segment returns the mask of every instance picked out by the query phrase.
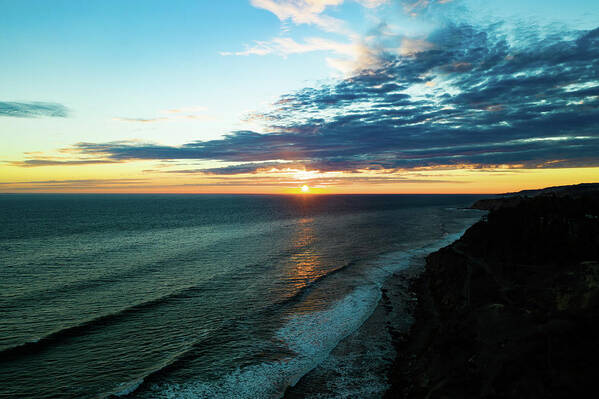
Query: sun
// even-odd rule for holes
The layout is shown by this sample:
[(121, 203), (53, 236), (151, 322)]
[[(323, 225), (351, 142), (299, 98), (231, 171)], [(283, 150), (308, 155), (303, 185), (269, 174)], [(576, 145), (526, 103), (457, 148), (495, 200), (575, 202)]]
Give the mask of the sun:
[(304, 193), (309, 193), (310, 191), (310, 187), (306, 185), (302, 185), (304, 186), (301, 186), (301, 191)]

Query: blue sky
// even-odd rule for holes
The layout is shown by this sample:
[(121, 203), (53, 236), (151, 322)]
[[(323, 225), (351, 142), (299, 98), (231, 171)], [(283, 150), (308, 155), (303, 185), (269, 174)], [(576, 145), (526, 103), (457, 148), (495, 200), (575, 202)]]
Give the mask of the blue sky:
[[(156, 117), (161, 110), (200, 106), (208, 108), (220, 121), (176, 127), (178, 140), (162, 136), (157, 132), (148, 132), (153, 139), (165, 139), (169, 142), (183, 141), (199, 133), (200, 137), (214, 137), (235, 126), (240, 113), (277, 94), (282, 88), (297, 86), (304, 80), (318, 77), (315, 66), (310, 71), (277, 59), (272, 60), (256, 57), (240, 60), (219, 55), (219, 51), (239, 47), (247, 37), (267, 37), (276, 35), (280, 31), (275, 17), (240, 2), (233, 6), (212, 7), (213, 2), (190, 1), (170, 2), (73, 1), (51, 2), (40, 1), (32, 2), (23, 1), (7, 4), (14, 8), (3, 15), (0, 49), (6, 60), (0, 80), (4, 98), (15, 101), (50, 101), (67, 105), (72, 111), (72, 122), (64, 127), (64, 144), (83, 138), (109, 140), (127, 137), (140, 126), (110, 123), (113, 117)], [(190, 127), (200, 132), (185, 133)]]
[[(404, 57), (411, 62), (441, 48), (455, 56), (454, 64), (459, 64), (457, 47), (442, 36), (488, 34), (480, 44), (491, 48), (501, 41), (493, 37), (500, 34), (513, 52), (539, 49), (539, 57), (547, 56), (551, 42), (568, 44), (599, 26), (599, 7), (594, 1), (557, 1), (363, 0), (357, 1), (329, 0), (146, 1), (0, 0), (0, 105), (0, 128), (3, 144), (0, 155), (13, 182), (31, 178), (17, 172), (21, 161), (55, 159), (68, 152), (82, 159), (116, 160), (126, 163), (139, 161), (182, 162), (181, 148), (202, 141), (215, 147), (224, 136), (227, 145), (236, 145), (236, 157), (222, 156), (222, 150), (192, 155), (192, 160), (210, 170), (238, 165), (247, 172), (246, 162), (291, 162), (331, 171), (355, 171), (350, 167), (392, 170), (430, 166), (430, 162), (391, 162), (375, 147), (376, 154), (352, 152), (347, 159), (329, 152), (324, 159), (312, 154), (304, 160), (297, 154), (285, 159), (288, 149), (280, 152), (277, 159), (244, 156), (245, 146), (270, 145), (268, 139), (263, 143), (249, 143), (235, 132), (246, 131), (276, 135), (300, 128), (325, 128), (365, 104), (354, 102), (321, 107), (322, 96), (368, 71), (399, 73), (399, 69), (388, 70), (390, 57)], [(476, 79), (466, 81), (445, 71), (427, 84), (411, 78), (401, 90), (411, 96), (412, 105), (395, 105), (409, 108), (433, 86), (455, 96)], [(486, 162), (480, 157), (463, 159), (471, 164), (484, 165), (510, 163), (532, 167), (540, 159), (511, 156)], [(578, 144), (563, 165), (595, 166), (588, 145), (583, 152)], [(322, 138), (339, 140), (349, 147), (367, 146), (364, 137), (353, 136), (350, 130)], [(593, 76), (581, 73), (568, 79), (588, 88), (598, 83)], [(39, 102), (65, 110), (64, 116), (34, 109)], [(295, 102), (292, 108), (274, 106), (280, 99), (298, 99), (302, 92), (305, 103)], [(594, 112), (578, 137), (590, 137), (595, 124)], [(407, 128), (399, 129), (392, 137), (381, 135), (381, 142), (392, 140), (395, 146)], [(169, 157), (154, 156), (156, 146), (167, 146)], [(574, 137), (572, 131), (547, 133), (552, 137)], [(365, 83), (347, 84), (346, 90), (365, 90)], [(389, 132), (398, 127), (383, 123), (380, 115), (375, 118)], [(127, 156), (124, 147), (135, 146), (135, 155)], [(510, 74), (530, 73), (530, 64), (525, 71), (513, 69)], [(510, 140), (540, 139), (515, 135)], [(77, 143), (97, 143), (96, 150)], [(316, 153), (315, 144), (306, 144), (306, 149)], [(140, 155), (140, 146), (152, 150)], [(550, 150), (538, 153), (556, 157)], [(394, 75), (394, 83), (404, 76)], [(440, 148), (448, 144), (440, 138)], [(382, 98), (368, 97), (374, 103)], [(551, 67), (550, 60), (541, 67)], [(365, 129), (358, 124), (351, 129)]]

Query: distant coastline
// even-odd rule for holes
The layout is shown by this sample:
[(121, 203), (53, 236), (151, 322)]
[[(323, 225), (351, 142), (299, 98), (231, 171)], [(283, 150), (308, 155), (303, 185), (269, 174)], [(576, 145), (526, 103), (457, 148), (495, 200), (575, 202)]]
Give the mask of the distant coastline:
[(476, 201), (472, 208), (490, 211), (487, 217), (474, 225), (456, 242), (427, 256), (425, 271), (410, 284), (419, 301), (413, 310), (415, 321), (408, 334), (401, 335), (396, 341), (397, 357), (390, 375), (391, 387), (385, 397), (424, 398), (545, 398), (580, 397), (596, 389), (595, 379), (599, 368), (599, 345), (596, 338), (599, 334), (599, 184), (583, 184), (503, 194), (494, 198)]

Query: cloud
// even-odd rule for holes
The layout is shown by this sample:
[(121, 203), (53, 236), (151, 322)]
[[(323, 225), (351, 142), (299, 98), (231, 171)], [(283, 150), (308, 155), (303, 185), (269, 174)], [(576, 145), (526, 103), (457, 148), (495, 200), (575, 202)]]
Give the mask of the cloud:
[[(404, 176), (396, 174), (358, 175), (344, 176), (340, 175), (324, 174), (303, 178), (298, 176), (298, 170), (293, 170), (283, 169), (280, 173), (268, 175), (258, 175), (252, 176), (250, 180), (245, 176), (240, 176), (224, 174), (220, 174), (202, 176), (202, 183), (191, 183), (185, 185), (214, 186), (241, 186), (264, 185), (275, 186), (283, 184), (286, 185), (298, 185), (309, 183), (312, 187), (339, 186), (358, 184), (364, 183), (369, 184), (379, 184), (412, 183), (418, 184), (429, 183), (440, 183), (463, 184), (467, 182), (463, 181), (440, 179), (438, 175), (434, 180), (429, 176)], [(192, 174), (199, 173), (195, 171), (181, 170), (181, 171), (173, 170), (172, 173)]]
[(422, 39), (415, 39), (406, 37), (401, 40), (401, 46), (397, 49), (398, 53), (402, 56), (407, 56), (414, 55), (420, 52), (430, 50), (434, 48), (433, 44)]
[(146, 118), (132, 118), (120, 117), (116, 117), (112, 120), (124, 122), (145, 123), (153, 123), (158, 122), (167, 121), (170, 119), (166, 117)]
[[(360, 39), (359, 35), (346, 28), (344, 21), (323, 14), (326, 9), (344, 4), (344, 0), (250, 0), (253, 6), (272, 12), (280, 19), (284, 26), (283, 31), (288, 32), (289, 28), (286, 22), (290, 21), (296, 24), (312, 24), (325, 31), (344, 35), (348, 41), (344, 42), (318, 37), (306, 38), (303, 43), (289, 37), (277, 37), (270, 40), (255, 40), (252, 45), (245, 45), (245, 49), (240, 51), (222, 51), (218, 53), (223, 56), (262, 56), (273, 54), (285, 57), (291, 54), (298, 54), (317, 51), (328, 51), (343, 58), (326, 58), (327, 64), (333, 68), (347, 74), (364, 67), (374, 65), (378, 60), (373, 56), (369, 44)], [(389, 2), (388, 0), (353, 0), (367, 8), (376, 8)]]
[(120, 188), (136, 186), (148, 181), (145, 179), (78, 179), (76, 180), (50, 180), (28, 181), (4, 182), (0, 182), (0, 192), (36, 191), (39, 190), (71, 189)]
[(416, 16), (422, 10), (438, 4), (446, 4), (451, 2), (454, 0), (400, 0), (403, 4), (404, 11), (408, 14), (412, 16)]
[(345, 0), (296, 0), (292, 1), (288, 0), (251, 0), (251, 3), (254, 7), (264, 9), (276, 15), (279, 20), (283, 21), (290, 20), (296, 24), (313, 24), (326, 31), (343, 31), (343, 22), (339, 19), (328, 16), (322, 14), (327, 7), (340, 5)]
[(358, 0), (357, 2), (368, 8), (375, 8), (380, 6), (389, 2), (389, 0)]
[[(304, 165), (306, 169), (328, 172), (393, 171), (427, 168), (543, 168), (599, 166), (599, 29), (580, 32), (537, 32), (525, 41), (508, 40), (500, 24), (484, 27), (462, 24), (444, 26), (425, 38), (426, 45), (415, 45), (419, 51), (393, 52), (381, 47), (375, 55), (380, 61), (377, 65), (344, 79), (283, 95), (270, 110), (256, 115), (265, 125), (265, 133), (250, 131), (235, 131), (217, 140), (191, 142), (181, 146), (166, 146), (136, 142), (78, 143), (71, 149), (83, 156), (122, 162), (137, 160), (214, 160), (246, 164), (284, 161)], [(252, 164), (204, 172), (215, 174), (251, 173)]]
[(389, 60), (389, 55), (398, 54), (405, 57), (420, 52), (433, 49), (434, 45), (422, 38), (407, 37), (396, 33), (385, 23), (381, 23), (370, 31), (369, 35), (361, 38), (356, 35), (350, 35), (346, 41), (333, 40), (320, 37), (308, 37), (302, 43), (288, 37), (278, 37), (268, 41), (256, 41), (250, 46), (246, 45), (244, 51), (230, 52), (219, 52), (224, 56), (249, 56), (253, 55), (262, 56), (273, 54), (285, 57), (294, 54), (322, 51), (329, 52), (332, 56), (325, 59), (330, 67), (341, 72), (346, 76), (354, 75), (364, 70), (377, 68)]
[(145, 181), (145, 179), (77, 179), (75, 180), (50, 180), (30, 181), (8, 182), (0, 182), (0, 184), (5, 186), (10, 185), (17, 185), (21, 184), (36, 185), (86, 185), (109, 184), (128, 184), (128, 183)]
[[(283, 22), (289, 20), (296, 24), (313, 24), (327, 31), (335, 31), (340, 29), (344, 23), (341, 20), (324, 15), (322, 15), (327, 8), (338, 6), (344, 3), (344, 0), (251, 0), (251, 3), (254, 7), (266, 10), (277, 16), (277, 18)], [(375, 8), (389, 2), (389, 0), (354, 0), (358, 3), (367, 8)], [(450, 0), (439, 0), (442, 2), (446, 2)]]
[[(302, 42), (298, 42), (291, 38), (276, 38), (269, 41), (256, 41), (253, 46), (246, 46), (245, 50), (236, 52), (219, 52), (224, 56), (245, 56), (256, 55), (261, 56), (273, 54), (285, 57), (289, 55), (320, 51), (327, 51), (336, 57), (327, 57), (326, 61), (329, 66), (348, 76), (362, 70), (377, 67), (384, 61), (381, 51), (382, 45), (372, 40), (372, 36), (367, 40), (358, 39), (354, 37), (349, 41), (344, 42), (317, 37), (311, 37)], [(428, 49), (432, 45), (423, 40), (405, 38), (397, 51), (404, 55), (411, 54)], [(396, 36), (392, 40), (401, 42), (400, 36)]]
[(189, 107), (183, 107), (179, 108), (169, 109), (162, 111), (161, 110), (162, 113), (173, 114), (195, 114), (204, 112), (208, 110), (208, 108), (203, 106), (191, 106)]
[(163, 110), (158, 113), (164, 116), (159, 116), (147, 118), (133, 117), (119, 117), (111, 118), (115, 121), (139, 123), (146, 123), (167, 122), (179, 120), (211, 120), (215, 117), (204, 113), (207, 109), (204, 107), (197, 106), (193, 107), (187, 107)]
[(67, 117), (69, 113), (68, 108), (61, 104), (46, 102), (0, 102), (0, 116), (25, 118), (48, 117)]
[[(261, 56), (273, 54), (285, 57), (289, 55), (320, 51), (325, 51), (335, 55), (338, 58), (327, 57), (326, 61), (329, 66), (347, 75), (351, 74), (358, 70), (376, 67), (381, 61), (377, 52), (377, 47), (363, 41), (355, 39), (349, 42), (343, 42), (317, 37), (312, 37), (307, 39), (302, 43), (290, 38), (276, 38), (270, 41), (256, 41), (253, 46), (246, 46), (246, 50), (235, 52), (221, 52), (220, 54), (224, 56), (245, 56), (256, 55)], [(427, 44), (423, 41), (413, 41), (416, 43), (422, 43), (423, 49)], [(413, 44), (413, 52), (417, 52), (416, 48), (416, 44)]]
[(54, 166), (76, 166), (98, 164), (108, 164), (117, 163), (121, 162), (109, 159), (87, 159), (65, 160), (41, 159), (29, 159), (22, 161), (4, 161), (4, 163), (11, 166), (24, 167), (31, 167)]
[(198, 173), (202, 174), (225, 175), (232, 175), (254, 173), (280, 167), (284, 165), (289, 168), (289, 163), (273, 162), (260, 162), (256, 163), (248, 163), (215, 168), (201, 169), (173, 170), (164, 171), (164, 173), (193, 174)]
[(348, 55), (353, 56), (357, 51), (357, 46), (352, 43), (345, 43), (317, 37), (307, 38), (304, 43), (300, 43), (291, 38), (284, 38), (280, 37), (269, 41), (256, 41), (254, 46), (248, 47), (243, 51), (235, 52), (221, 52), (220, 54), (226, 56), (235, 55), (240, 56), (276, 54), (286, 56), (292, 54), (298, 54), (316, 51), (331, 51), (338, 54)]

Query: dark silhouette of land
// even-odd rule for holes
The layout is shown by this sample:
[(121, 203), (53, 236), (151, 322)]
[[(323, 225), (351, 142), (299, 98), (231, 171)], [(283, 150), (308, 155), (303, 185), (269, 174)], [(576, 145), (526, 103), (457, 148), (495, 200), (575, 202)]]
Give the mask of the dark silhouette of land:
[(391, 374), (392, 387), (386, 394), (390, 398), (565, 398), (594, 396), (599, 374), (599, 240), (599, 183), (506, 194), (490, 200), (477, 201), (473, 208), (491, 210), (487, 216), (467, 230), (461, 239), (427, 257), (426, 269), (411, 285), (419, 300), (414, 309), (415, 322), (408, 334), (397, 339), (398, 356)]

